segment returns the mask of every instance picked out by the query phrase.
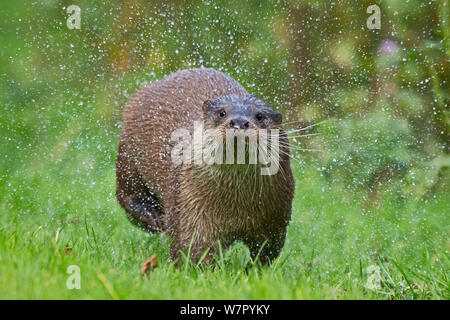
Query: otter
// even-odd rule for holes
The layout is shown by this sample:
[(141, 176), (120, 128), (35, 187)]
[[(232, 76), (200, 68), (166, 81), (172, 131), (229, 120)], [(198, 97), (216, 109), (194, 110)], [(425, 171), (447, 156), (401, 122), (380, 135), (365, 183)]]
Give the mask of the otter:
[[(131, 97), (124, 111), (122, 133), (120, 137), (116, 165), (116, 194), (118, 201), (128, 214), (131, 221), (151, 232), (163, 232), (171, 237), (170, 253), (174, 261), (182, 261), (183, 252), (189, 252), (191, 260), (210, 263), (219, 247), (225, 250), (235, 241), (242, 241), (249, 249), (252, 258), (265, 265), (278, 256), (285, 242), (287, 227), (290, 221), (294, 188), (294, 181), (290, 165), (288, 136), (283, 128), (281, 114), (273, 110), (266, 101), (248, 93), (238, 82), (222, 72), (207, 68), (180, 70), (160, 80), (150, 83)], [(170, 136), (177, 129), (186, 129), (193, 136), (195, 121), (202, 123), (205, 129), (217, 129), (221, 132), (231, 128), (238, 131), (266, 129), (278, 129), (280, 134), (279, 169), (274, 175), (262, 175), (258, 172), (259, 164), (218, 164), (174, 163), (171, 153), (176, 143)]]

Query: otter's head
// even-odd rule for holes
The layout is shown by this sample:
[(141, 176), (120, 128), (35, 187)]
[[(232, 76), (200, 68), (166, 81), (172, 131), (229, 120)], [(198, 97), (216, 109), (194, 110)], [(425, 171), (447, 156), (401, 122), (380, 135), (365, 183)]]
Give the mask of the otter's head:
[[(289, 151), (286, 149), (288, 144), (285, 137), (285, 132), (282, 127), (282, 116), (270, 107), (267, 102), (252, 95), (228, 95), (214, 100), (208, 100), (203, 105), (203, 120), (205, 131), (205, 137), (203, 141), (204, 155), (207, 154), (210, 160), (205, 163), (209, 163), (222, 164), (225, 156), (227, 164), (245, 164), (256, 165), (272, 163), (276, 163), (276, 173), (278, 169), (278, 158), (288, 155)], [(267, 136), (273, 130), (276, 136)], [(240, 170), (239, 166), (233, 166), (235, 170)], [(226, 152), (220, 147), (226, 145)], [(266, 151), (269, 146), (270, 152)], [(244, 172), (247, 174), (247, 167)]]
[(253, 95), (240, 96), (238, 95), (228, 95), (217, 99), (205, 101), (203, 105), (204, 123), (206, 128), (211, 129), (217, 129), (221, 132), (225, 132), (225, 130), (234, 129), (239, 130), (252, 129), (256, 130), (261, 129), (281, 129), (282, 117), (280, 113), (273, 110), (267, 102)]

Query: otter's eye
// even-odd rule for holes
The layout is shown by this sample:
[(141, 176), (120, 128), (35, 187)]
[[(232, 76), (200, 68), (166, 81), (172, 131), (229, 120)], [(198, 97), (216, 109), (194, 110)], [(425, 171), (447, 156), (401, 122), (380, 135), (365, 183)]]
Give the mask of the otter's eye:
[(256, 115), (256, 119), (259, 121), (260, 121), (264, 118), (263, 117), (262, 113), (257, 113)]
[(220, 119), (221, 118), (225, 117), (226, 113), (224, 110), (221, 110), (219, 114)]

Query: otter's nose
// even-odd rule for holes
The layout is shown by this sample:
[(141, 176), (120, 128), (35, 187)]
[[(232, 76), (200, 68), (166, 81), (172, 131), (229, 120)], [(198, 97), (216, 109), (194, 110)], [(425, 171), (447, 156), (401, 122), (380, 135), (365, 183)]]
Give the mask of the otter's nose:
[(237, 129), (248, 129), (250, 124), (248, 120), (244, 118), (233, 118), (229, 123), (230, 128)]

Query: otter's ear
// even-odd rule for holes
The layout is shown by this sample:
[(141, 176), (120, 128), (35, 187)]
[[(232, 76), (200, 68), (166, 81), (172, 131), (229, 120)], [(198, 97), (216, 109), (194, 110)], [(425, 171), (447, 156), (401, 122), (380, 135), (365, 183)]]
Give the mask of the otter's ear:
[(205, 114), (210, 111), (213, 108), (214, 104), (213, 106), (213, 101), (209, 100), (205, 100), (203, 104), (202, 109)]
[(282, 117), (281, 113), (277, 112), (275, 112), (274, 116), (274, 120), (276, 124), (281, 124), (282, 122)]

